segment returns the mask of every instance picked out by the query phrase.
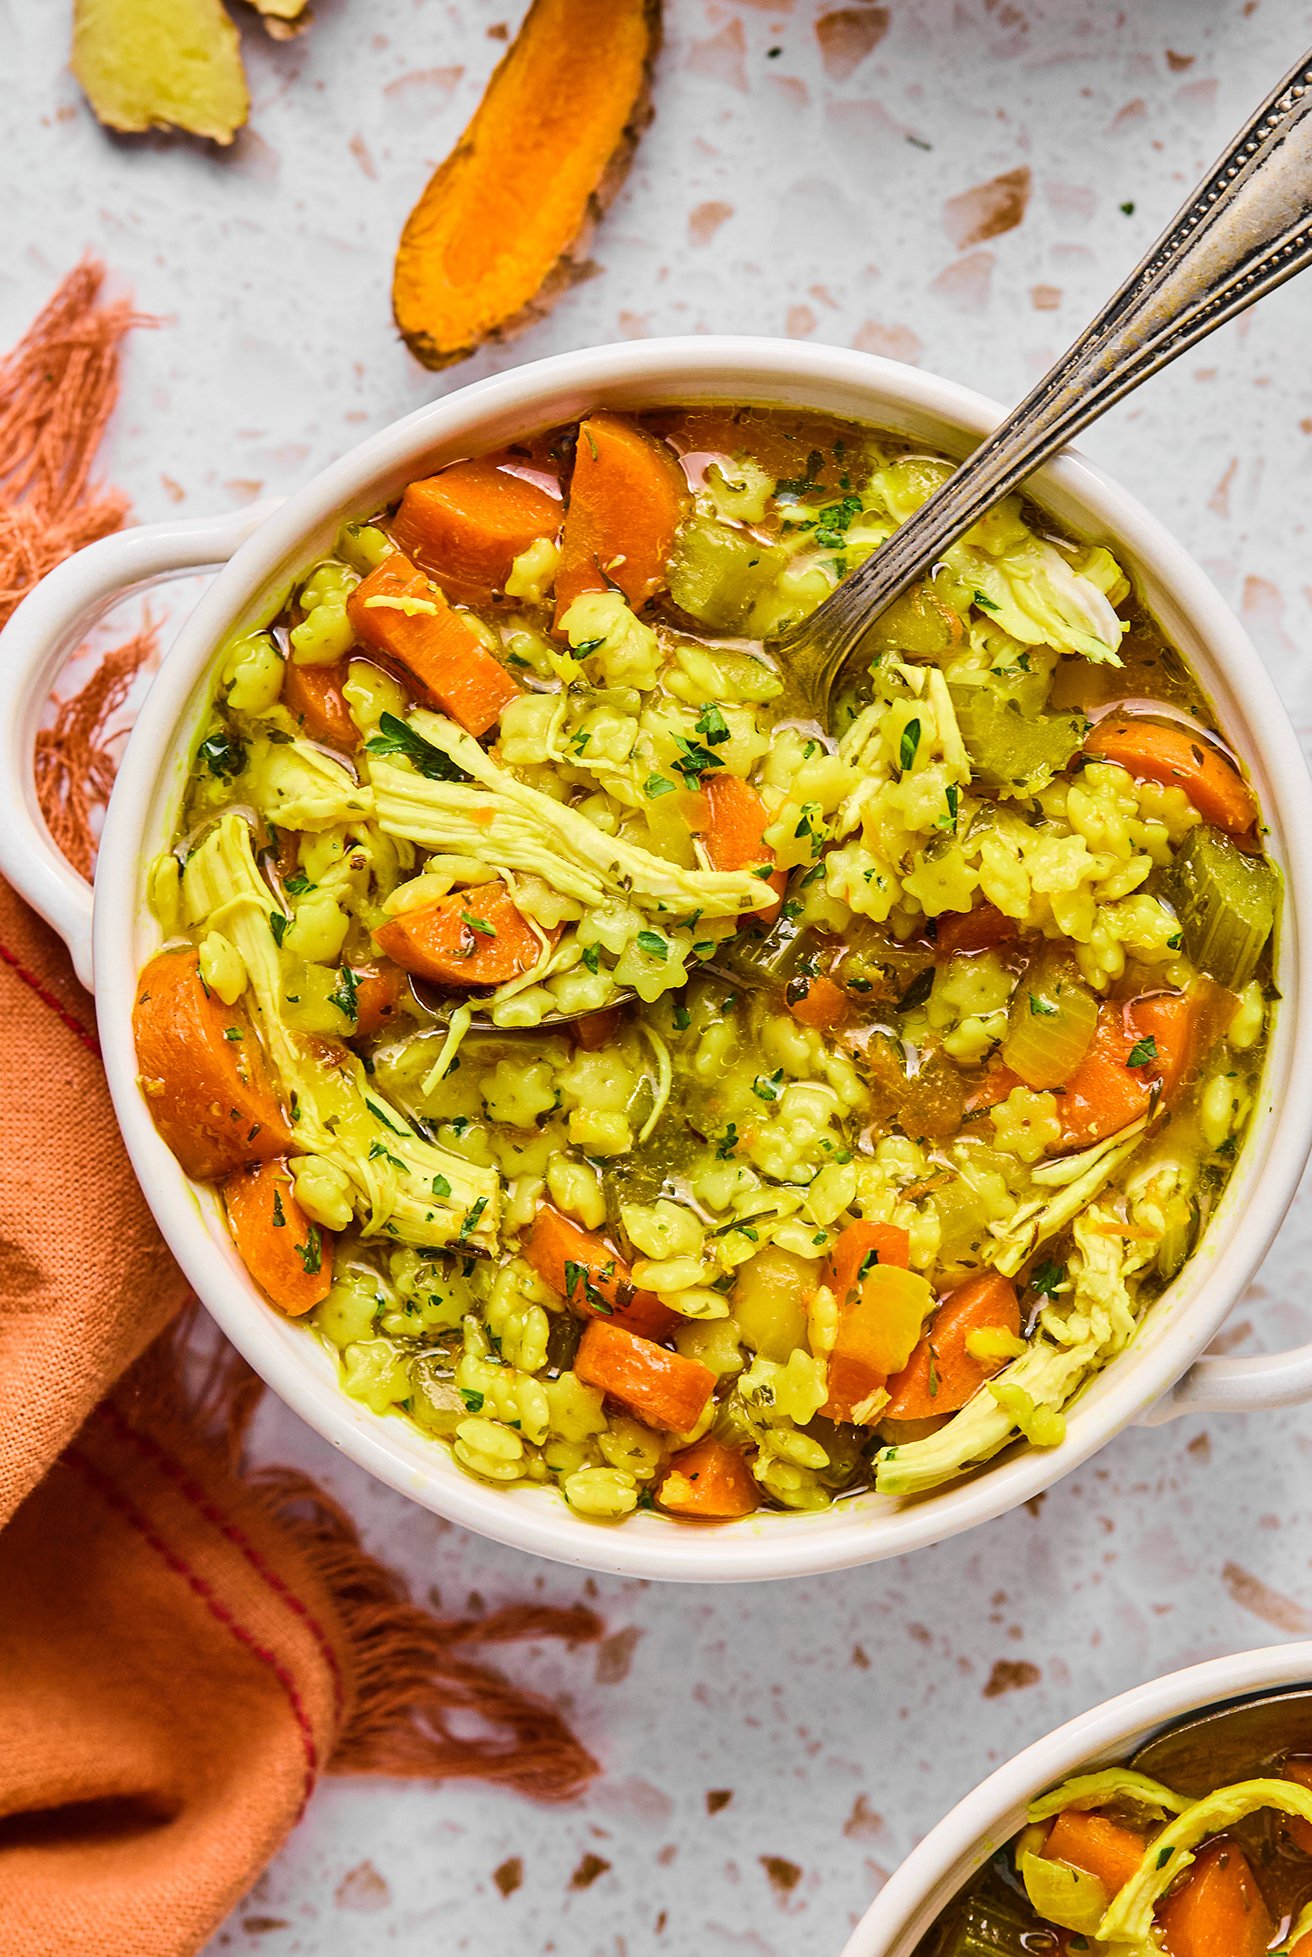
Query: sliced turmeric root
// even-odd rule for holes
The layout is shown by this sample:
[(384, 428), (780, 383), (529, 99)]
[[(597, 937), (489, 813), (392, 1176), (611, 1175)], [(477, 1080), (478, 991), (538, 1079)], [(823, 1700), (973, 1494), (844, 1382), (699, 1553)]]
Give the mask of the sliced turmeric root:
[(421, 908), (396, 916), (373, 933), (375, 944), (402, 968), (436, 983), (461, 987), (500, 985), (530, 970), (542, 954), (542, 941), (516, 907), (504, 882), (495, 881), (472, 888), (462, 889)]
[(618, 587), (632, 606), (639, 606), (664, 586), (675, 537), (690, 501), (686, 481), (673, 451), (644, 430), (618, 416), (600, 412), (581, 422), (561, 542), (561, 557), (555, 580), (557, 628), (574, 599), (583, 593)]
[(230, 1233), (246, 1269), (270, 1301), (289, 1316), (301, 1316), (321, 1301), (332, 1285), (333, 1245), (307, 1216), (296, 1198), (293, 1181), (284, 1160), (272, 1160), (234, 1172), (224, 1183), (223, 1194)]
[(455, 149), (433, 176), (404, 227), (395, 265), (393, 300), (396, 322), (411, 351), (428, 367), (441, 368), (540, 316), (580, 272), (588, 229), (618, 189), (648, 119), (648, 75), (660, 36), (660, 0), (534, 0), (518, 36), (492, 77), (478, 109)]
[(100, 123), (128, 134), (159, 128), (175, 128), (227, 145), (247, 120), (249, 99), (238, 33), (220, 0), (74, 0), (72, 69)]
[(195, 947), (183, 947), (158, 953), (140, 975), (132, 1017), (141, 1087), (160, 1134), (188, 1175), (200, 1181), (220, 1177), (246, 1164), (282, 1155), (295, 1145), (250, 1022), (238, 1010), (224, 1006), (202, 983)]

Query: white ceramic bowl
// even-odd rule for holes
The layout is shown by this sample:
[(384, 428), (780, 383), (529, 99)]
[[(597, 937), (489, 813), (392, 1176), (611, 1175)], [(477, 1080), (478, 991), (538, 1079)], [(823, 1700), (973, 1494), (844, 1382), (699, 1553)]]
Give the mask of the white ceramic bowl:
[[(1029, 1499), (1081, 1463), (1127, 1423), (1191, 1411), (1270, 1407), (1312, 1396), (1312, 1349), (1264, 1358), (1196, 1361), (1253, 1275), (1287, 1209), (1312, 1140), (1312, 1094), (1281, 1096), (1284, 1081), (1311, 1078), (1312, 790), (1289, 722), (1252, 645), (1209, 581), (1145, 510), (1085, 462), (1069, 455), (1044, 470), (1035, 487), (1061, 525), (1110, 542), (1213, 697), (1224, 729), (1250, 764), (1288, 885), (1277, 972), (1283, 997), (1263, 1090), (1237, 1170), (1199, 1251), (1153, 1311), (1133, 1347), (1073, 1407), (1066, 1441), (1056, 1451), (1021, 1450), (973, 1477), (906, 1504), (866, 1494), (817, 1515), (763, 1514), (705, 1531), (644, 1512), (611, 1529), (574, 1516), (554, 1490), (490, 1488), (461, 1472), (443, 1448), (395, 1418), (378, 1417), (339, 1391), (332, 1360), (308, 1333), (263, 1303), (236, 1258), (213, 1193), (189, 1183), (157, 1134), (137, 1085), (129, 1018), (136, 974), (159, 940), (144, 901), (143, 869), (170, 838), (215, 650), (232, 632), (265, 621), (295, 572), (331, 547), (342, 516), (369, 514), (434, 465), (573, 418), (592, 406), (632, 408), (715, 401), (772, 403), (828, 410), (960, 455), (997, 422), (999, 409), (958, 386), (886, 360), (838, 349), (745, 337), (638, 342), (556, 357), (459, 390), (367, 440), (288, 500), (202, 523), (177, 521), (104, 539), (57, 569), (13, 616), (0, 648), (0, 870), (66, 939), (83, 982), (93, 982), (108, 1079), (127, 1147), (164, 1236), (200, 1297), (259, 1374), (318, 1431), (373, 1474), (449, 1518), (496, 1539), (572, 1564), (651, 1577), (716, 1581), (806, 1574), (869, 1562), (941, 1540)], [(222, 567), (163, 662), (127, 747), (104, 831), (94, 896), (55, 851), (38, 813), (32, 781), (32, 742), (57, 664), (93, 618), (126, 590), (206, 565)]]
[(1301, 1641), (1222, 1657), (1151, 1681), (1082, 1714), (1024, 1750), (969, 1793), (922, 1841), (893, 1874), (846, 1943), (840, 1957), (908, 1957), (949, 1901), (1024, 1824), (1026, 1804), (1070, 1775), (1122, 1762), (1160, 1730), (1196, 1712), (1237, 1699), (1312, 1684), (1312, 1641)]

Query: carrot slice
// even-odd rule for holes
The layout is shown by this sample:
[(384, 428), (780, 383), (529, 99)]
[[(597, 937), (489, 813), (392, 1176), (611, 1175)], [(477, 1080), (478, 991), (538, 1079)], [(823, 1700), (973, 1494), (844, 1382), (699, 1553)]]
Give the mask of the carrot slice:
[(1065, 1809), (1055, 1820), (1042, 1850), (1044, 1858), (1061, 1862), (1092, 1875), (1104, 1886), (1110, 1899), (1136, 1873), (1146, 1846), (1145, 1837), (1100, 1812)]
[[(762, 838), (769, 819), (763, 801), (755, 789), (741, 778), (721, 771), (704, 778), (703, 786), (708, 808), (708, 825), (702, 838), (714, 869), (724, 871), (762, 868), (774, 861), (774, 853)], [(768, 879), (769, 888), (775, 892), (775, 902), (750, 914), (762, 924), (771, 924), (778, 916), (787, 879), (785, 871), (775, 871)]]
[(936, 954), (944, 960), (960, 953), (974, 953), (1012, 942), (1017, 937), (1019, 928), (1016, 922), (989, 903), (981, 903), (968, 912), (944, 913), (937, 919), (935, 941)]
[[(506, 884), (499, 880), (453, 892), (429, 905), (400, 914), (373, 932), (374, 943), (403, 969), (439, 984), (472, 987), (499, 985), (528, 971), (542, 955), (542, 942), (515, 905)], [(548, 934), (549, 942), (560, 936)]]
[(1259, 813), (1255, 794), (1240, 773), (1201, 733), (1122, 715), (1112, 715), (1100, 721), (1087, 738), (1083, 751), (1087, 757), (1116, 763), (1136, 777), (1182, 788), (1203, 818), (1238, 838), (1252, 830)]
[(561, 523), (561, 504), (541, 487), (499, 465), (495, 458), (481, 458), (454, 464), (407, 487), (391, 527), (400, 549), (440, 583), (449, 597), (470, 605), (485, 603), (503, 589), (515, 558), (537, 540), (555, 538)]
[(1276, 1928), (1246, 1857), (1238, 1845), (1223, 1838), (1209, 1844), (1198, 1855), (1183, 1884), (1158, 1908), (1157, 1917), (1169, 1957), (1265, 1957)]
[(629, 1265), (608, 1241), (582, 1227), (545, 1202), (538, 1209), (522, 1245), (523, 1254), (544, 1282), (560, 1293), (576, 1311), (594, 1317), (610, 1317), (643, 1337), (658, 1339), (666, 1335), (680, 1322), (678, 1316), (663, 1305), (653, 1292), (635, 1289)]
[(581, 422), (561, 541), (561, 559), (556, 578), (556, 627), (580, 594), (618, 587), (632, 606), (639, 606), (665, 585), (668, 559), (690, 498), (684, 476), (672, 451), (633, 423), (603, 412)]
[(575, 1356), (574, 1371), (580, 1379), (599, 1388), (646, 1424), (662, 1431), (686, 1432), (697, 1423), (715, 1386), (715, 1375), (705, 1366), (631, 1332), (626, 1327), (603, 1318), (594, 1318), (586, 1329)]
[(672, 1457), (655, 1489), (656, 1501), (664, 1508), (678, 1515), (710, 1520), (738, 1519), (754, 1511), (759, 1505), (759, 1489), (742, 1453), (710, 1435)]
[(598, 1051), (609, 1045), (617, 1036), (623, 1023), (624, 1015), (620, 1007), (610, 1007), (586, 1015), (575, 1022), (572, 1030), (577, 1045), (587, 1052)]
[(788, 999), (789, 1011), (800, 1023), (820, 1032), (833, 1032), (844, 1024), (848, 1011), (848, 995), (836, 984), (823, 974), (798, 982), (805, 984), (805, 990), (797, 997)]
[(994, 1329), (1019, 1334), (1020, 1318), (1016, 1289), (1008, 1279), (990, 1271), (967, 1280), (945, 1297), (904, 1369), (887, 1381), (891, 1400), (884, 1410), (883, 1418), (905, 1420), (928, 1419), (959, 1410), (1006, 1361), (982, 1362), (968, 1352), (965, 1339), (973, 1330)]
[(224, 1181), (223, 1195), (230, 1233), (245, 1266), (270, 1301), (289, 1316), (302, 1316), (322, 1300), (332, 1285), (333, 1244), (306, 1215), (296, 1197), (293, 1182), (285, 1160), (272, 1160), (236, 1171)]
[(1290, 1951), (1290, 1957), (1312, 1957), (1312, 1930), (1302, 1936)]
[(140, 975), (133, 1011), (133, 1026), (141, 1088), (160, 1134), (188, 1175), (200, 1181), (220, 1177), (247, 1163), (283, 1155), (294, 1143), (258, 1040), (245, 1014), (223, 1005), (201, 980), (196, 949), (188, 946), (157, 953)]
[(1059, 1099), (1063, 1149), (1087, 1146), (1112, 1134), (1147, 1110), (1157, 1089), (1169, 1100), (1178, 1090), (1195, 1059), (1199, 1003), (1193, 992), (1147, 996), (1124, 1005), (1109, 1001), (1100, 1008), (1097, 1029), (1085, 1057), (1067, 1081)]
[(373, 965), (355, 968), (356, 988), (356, 1023), (351, 1037), (357, 1039), (373, 1039), (396, 1014), (405, 991), (405, 978), (398, 965), (384, 959)]
[(348, 661), (344, 658), (330, 665), (303, 665), (290, 658), (285, 665), (281, 696), (283, 704), (299, 722), (303, 731), (310, 739), (338, 747), (353, 748), (360, 740), (360, 732), (351, 716), (342, 688), (348, 676)]
[(452, 609), (442, 592), (399, 551), (386, 559), (356, 587), (347, 600), (348, 617), (360, 642), (396, 660), (419, 682), (429, 699), (476, 737), (490, 730), (520, 688), (484, 645), (466, 616)]
[(829, 1259), (825, 1277), (838, 1302), (838, 1325), (827, 1367), (828, 1398), (823, 1411), (831, 1418), (850, 1422), (859, 1406), (885, 1386), (890, 1374), (903, 1367), (920, 1333), (924, 1309), (914, 1308), (917, 1285), (908, 1274), (909, 1244), (907, 1232), (895, 1226), (857, 1222), (842, 1230)]

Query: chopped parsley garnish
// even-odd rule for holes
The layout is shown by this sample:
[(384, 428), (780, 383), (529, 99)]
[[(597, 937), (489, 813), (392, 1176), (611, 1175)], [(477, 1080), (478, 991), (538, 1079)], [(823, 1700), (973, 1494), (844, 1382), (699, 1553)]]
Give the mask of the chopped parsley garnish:
[(757, 1075), (752, 1084), (752, 1090), (757, 1097), (766, 1102), (776, 1102), (780, 1097), (780, 1086), (783, 1076), (782, 1068), (771, 1075)]
[(877, 1266), (880, 1262), (878, 1249), (872, 1246), (864, 1255), (858, 1271), (858, 1281), (865, 1278), (871, 1270)]
[(272, 935), (276, 944), (281, 947), (283, 943), (285, 934), (291, 920), (282, 912), (275, 911), (269, 913), (269, 922)]
[(450, 1182), (444, 1175), (438, 1174), (432, 1178), (432, 1192), (435, 1198), (440, 1201), (448, 1199), (451, 1195), (452, 1189)]
[(680, 1002), (674, 1005), (672, 1016), (674, 1030), (681, 1032), (688, 1030), (691, 1024), (691, 1014), (686, 1004)]
[(972, 593), (974, 603), (978, 608), (987, 612), (997, 614), (1000, 610), (999, 605), (980, 590), (976, 589)]
[(900, 768), (903, 773), (909, 771), (914, 763), (921, 739), (921, 722), (916, 718), (909, 721), (904, 728), (901, 737), (899, 751)]
[(949, 784), (945, 791), (946, 813), (935, 819), (935, 827), (948, 832), (955, 832), (957, 824), (959, 807), (959, 788), (954, 784)]
[(286, 1227), (286, 1217), (280, 1191), (276, 1187), (273, 1193), (272, 1218), (274, 1227), (281, 1228)]
[(900, 1013), (916, 1010), (928, 1000), (934, 984), (935, 969), (931, 964), (915, 976), (897, 1002), (896, 1010)]
[(731, 730), (719, 706), (711, 702), (704, 707), (696, 723), (696, 731), (702, 735), (708, 746), (712, 747), (722, 744), (731, 738)]
[(1032, 1272), (1030, 1279), (1030, 1287), (1041, 1296), (1054, 1297), (1065, 1280), (1065, 1267), (1052, 1262), (1045, 1261)]
[(1057, 1006), (1032, 991), (1029, 995), (1029, 1011), (1032, 1016), (1055, 1016), (1058, 1010)]
[(365, 1097), (366, 1105), (383, 1126), (393, 1133), (404, 1137), (406, 1131), (396, 1126), (385, 1111), (369, 1098)]
[(860, 497), (848, 494), (840, 502), (823, 507), (819, 513), (814, 534), (814, 542), (824, 548), (844, 548), (846, 541), (846, 533), (853, 519), (862, 513), (863, 506)]
[(734, 1153), (739, 1139), (735, 1123), (730, 1122), (727, 1126), (723, 1135), (717, 1140), (715, 1153), (718, 1160), (729, 1160)]
[(681, 735), (675, 735), (674, 740), (680, 756), (673, 764), (677, 771), (683, 775), (686, 785), (690, 787), (698, 786), (701, 776), (708, 771), (723, 766), (721, 758), (699, 743), (689, 741)]
[(298, 896), (303, 895), (315, 889), (317, 885), (308, 878), (302, 869), (298, 869), (284, 879), (284, 890), (290, 894)]
[(237, 1027), (229, 1027), (225, 1029), (224, 1038), (229, 1041), (241, 1041), (243, 1038), (243, 1033), (241, 1029)]
[(940, 1383), (936, 1360), (936, 1356), (932, 1343), (929, 1347), (929, 1365), (927, 1386), (930, 1399), (937, 1398)]
[(1125, 1063), (1127, 1067), (1133, 1069), (1145, 1067), (1158, 1059), (1158, 1052), (1154, 1036), (1149, 1035), (1138, 1040), (1132, 1047)]
[(329, 1003), (336, 1006), (346, 1019), (354, 1023), (359, 1020), (358, 997), (359, 975), (347, 965), (339, 969), (337, 983), (329, 998)]
[(406, 1164), (390, 1152), (381, 1140), (376, 1139), (371, 1143), (368, 1153), (368, 1159), (372, 1160), (381, 1158), (399, 1170), (405, 1171)]
[(483, 936), (494, 939), (497, 935), (497, 928), (487, 920), (462, 909), (460, 913), (461, 922), (469, 929)]
[(597, 974), (600, 967), (600, 946), (593, 944), (582, 948), (581, 956), (583, 964), (590, 973)]
[(484, 1196), (477, 1199), (473, 1205), (466, 1213), (461, 1224), (459, 1233), (461, 1237), (469, 1236), (476, 1227), (487, 1205), (488, 1198)]
[(224, 729), (219, 727), (202, 741), (197, 751), (197, 759), (205, 764), (211, 774), (217, 778), (226, 780), (242, 773), (247, 765), (248, 754), (245, 743)]
[(419, 773), (429, 779), (456, 782), (468, 781), (469, 777), (440, 749), (425, 739), (395, 715), (382, 713), (379, 723), (379, 732), (366, 740), (365, 747), (368, 752), (379, 755), (399, 754), (408, 759)]
[(639, 948), (649, 955), (662, 961), (668, 958), (669, 946), (668, 941), (659, 933), (648, 929), (637, 932), (636, 942)]
[(320, 1272), (322, 1259), (322, 1238), (316, 1225), (310, 1223), (305, 1243), (294, 1246), (307, 1275), (314, 1275)]
[(648, 799), (656, 799), (675, 791), (676, 785), (672, 780), (658, 773), (654, 773), (649, 776), (644, 785), (644, 793)]
[(480, 1391), (468, 1388), (460, 1387), (459, 1393), (467, 1411), (472, 1414), (480, 1413), (483, 1409), (485, 1404), (485, 1395)]

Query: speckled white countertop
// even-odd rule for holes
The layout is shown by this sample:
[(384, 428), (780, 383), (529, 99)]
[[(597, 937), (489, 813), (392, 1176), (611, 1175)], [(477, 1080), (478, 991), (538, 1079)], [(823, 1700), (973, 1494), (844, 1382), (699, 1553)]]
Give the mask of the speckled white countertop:
[[(654, 125), (595, 249), (599, 266), (530, 337), (441, 378), (419, 371), (392, 336), (387, 299), (391, 253), (404, 213), (465, 122), (522, 0), (321, 0), (310, 32), (282, 46), (248, 34), (253, 126), (226, 158), (184, 143), (113, 141), (93, 124), (65, 67), (66, 7), (0, 0), (3, 256), (0, 260), (0, 344), (9, 344), (83, 248), (100, 251), (160, 327), (135, 337), (107, 464), (146, 520), (179, 506), (199, 513), (295, 484), (348, 443), (441, 390), (522, 358), (620, 336), (704, 330), (786, 333), (891, 352), (1006, 399), (1018, 397), (1128, 268), (1244, 115), (1312, 39), (1312, 4), (1292, 0), (669, 0)], [(374, 1544), (450, 1608), (533, 1593), (565, 1601), (586, 1590), (610, 1625), (599, 1652), (537, 1653), (526, 1668), (542, 1689), (562, 1695), (606, 1773), (581, 1804), (550, 1812), (492, 1792), (343, 1782), (324, 1785), (295, 1837), (211, 1946), (231, 1957), (537, 1952), (577, 1957), (833, 1957), (882, 1877), (954, 1799), (1015, 1748), (1092, 1702), (1166, 1668), (1312, 1628), (1311, 1414), (1293, 1412), (1132, 1432), (1029, 1511), (901, 1563), (789, 1586), (702, 1591), (579, 1576), (470, 1539), (363, 1477), (276, 1405), (260, 1417), (260, 1453), (310, 1467), (346, 1501)], [(1305, 507), (1312, 476), (1312, 282), (1305, 279), (1208, 343), (1087, 437), (1085, 446), (1174, 528), (1243, 613), (1312, 748), (1312, 576)], [(1305, 1201), (1226, 1336), (1233, 1346), (1290, 1343), (1304, 1322), (1312, 1211)], [(1004, 234), (978, 236), (1008, 195), (1022, 219)], [(964, 194), (1004, 176), (1003, 193)]]

